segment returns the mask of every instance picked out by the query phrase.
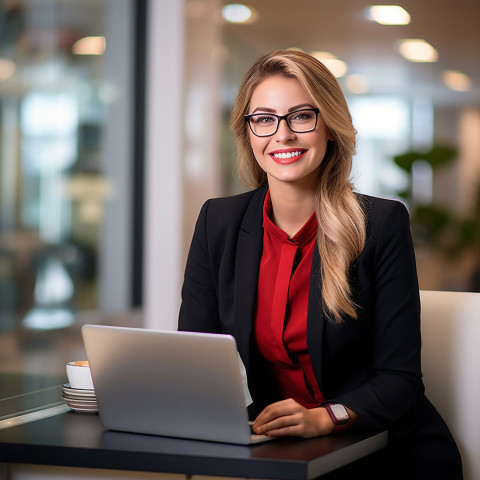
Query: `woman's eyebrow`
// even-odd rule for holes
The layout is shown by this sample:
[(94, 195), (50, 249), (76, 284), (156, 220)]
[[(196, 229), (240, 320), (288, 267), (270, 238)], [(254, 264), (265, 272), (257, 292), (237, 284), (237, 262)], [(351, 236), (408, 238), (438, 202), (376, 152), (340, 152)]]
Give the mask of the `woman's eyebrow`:
[[(291, 107), (287, 110), (289, 113), (303, 108), (313, 108), (313, 105), (309, 103), (306, 103), (297, 105)], [(271, 113), (276, 113), (276, 109), (275, 109), (268, 107), (258, 107), (254, 109), (252, 113), (254, 113), (258, 111), (262, 112)]]
[(313, 108), (313, 105), (308, 103), (304, 103), (304, 104), (297, 105), (292, 107), (288, 109), (288, 112), (292, 112), (303, 108)]
[(275, 113), (276, 111), (276, 110), (271, 108), (265, 107), (258, 107), (251, 113), (254, 113), (258, 111), (271, 113)]

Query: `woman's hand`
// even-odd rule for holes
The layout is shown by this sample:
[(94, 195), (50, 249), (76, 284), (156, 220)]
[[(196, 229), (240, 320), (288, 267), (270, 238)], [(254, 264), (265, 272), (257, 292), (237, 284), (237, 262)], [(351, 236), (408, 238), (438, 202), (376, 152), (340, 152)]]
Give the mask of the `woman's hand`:
[(288, 399), (271, 404), (264, 409), (255, 420), (253, 424), (253, 431), (257, 434), (265, 434), (273, 437), (286, 436), (295, 436), (307, 438), (331, 434), (335, 426), (325, 408), (321, 407), (310, 409), (305, 408), (292, 399)]

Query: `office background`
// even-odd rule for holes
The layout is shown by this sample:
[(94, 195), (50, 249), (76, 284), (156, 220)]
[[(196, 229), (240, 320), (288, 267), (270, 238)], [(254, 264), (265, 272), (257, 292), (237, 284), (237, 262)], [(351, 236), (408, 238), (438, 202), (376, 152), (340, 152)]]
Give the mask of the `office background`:
[[(402, 200), (410, 208), (421, 289), (480, 291), (480, 63), (476, 50), (480, 40), (477, 26), (480, 7), (475, 0), (409, 0), (398, 2), (411, 16), (405, 25), (385, 25), (373, 20), (369, 2), (354, 0), (250, 0), (250, 16), (240, 22), (243, 11), (237, 6), (235, 23), (227, 20), (222, 0), (1, 0), (0, 5), (0, 371), (9, 372), (56, 374), (64, 370), (64, 361), (83, 355), (79, 326), (87, 322), (175, 329), (185, 258), (199, 207), (209, 197), (232, 194), (243, 190), (234, 175), (235, 148), (228, 127), (229, 113), (238, 83), (251, 62), (261, 54), (276, 48), (300, 48), (318, 55), (336, 73), (349, 102), (359, 140), (353, 175), (358, 191)], [(425, 40), (420, 46), (421, 59), (407, 59), (412, 42), (401, 44), (402, 40)]]

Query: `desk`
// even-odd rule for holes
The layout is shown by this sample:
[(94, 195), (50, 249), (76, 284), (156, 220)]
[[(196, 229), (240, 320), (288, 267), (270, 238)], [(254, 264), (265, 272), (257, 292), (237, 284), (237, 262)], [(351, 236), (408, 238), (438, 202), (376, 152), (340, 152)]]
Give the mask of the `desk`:
[(84, 467), (119, 470), (177, 473), (189, 475), (202, 475), (225, 476), (287, 480), (309, 480), (387, 446), (387, 432), (372, 435), (355, 433), (306, 440), (294, 439), (280, 439), (264, 444), (250, 447), (108, 431), (103, 428), (97, 414), (81, 414), (70, 411), (0, 430), (0, 462), (59, 466)]

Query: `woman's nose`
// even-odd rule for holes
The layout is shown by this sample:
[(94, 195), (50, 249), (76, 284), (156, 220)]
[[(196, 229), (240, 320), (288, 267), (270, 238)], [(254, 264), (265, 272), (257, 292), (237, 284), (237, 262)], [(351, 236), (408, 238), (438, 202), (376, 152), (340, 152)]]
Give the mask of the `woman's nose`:
[(296, 134), (291, 130), (287, 123), (286, 119), (282, 119), (279, 124), (278, 127), (277, 131), (275, 135), (277, 140), (281, 142), (284, 142), (292, 139), (295, 138)]

